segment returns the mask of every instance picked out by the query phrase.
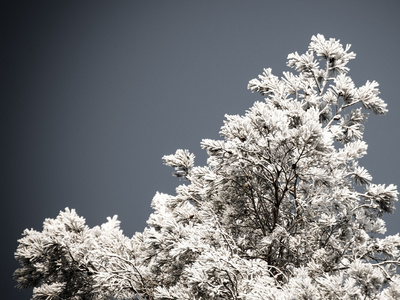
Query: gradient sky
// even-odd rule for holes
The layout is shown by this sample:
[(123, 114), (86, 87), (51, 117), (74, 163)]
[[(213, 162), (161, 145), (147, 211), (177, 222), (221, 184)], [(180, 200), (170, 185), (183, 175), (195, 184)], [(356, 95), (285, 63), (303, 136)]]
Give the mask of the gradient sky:
[[(190, 149), (196, 156), (196, 165), (205, 165), (206, 156), (199, 146), (202, 138), (217, 138), (225, 114), (243, 114), (259, 96), (246, 90), (247, 82), (261, 73), (264, 67), (272, 67), (273, 73), (280, 76), (287, 68), (285, 64), (288, 53), (306, 51), (311, 36), (320, 33), (351, 44), (358, 57), (350, 63), (350, 75), (358, 87), (370, 79), (380, 82), (381, 96), (388, 104), (389, 112), (384, 118), (371, 115), (366, 126), (365, 139), (369, 145), (368, 155), (362, 162), (374, 178), (374, 182), (400, 185), (399, 154), (400, 105), (398, 97), (400, 61), (399, 57), (400, 35), (400, 1), (302, 1), (298, 0), (286, 1), (218, 1), (12, 1), (1, 5), (0, 85), (2, 150), (1, 187), (3, 240), (1, 244), (1, 298), (28, 300), (32, 292), (13, 289), (12, 273), (19, 266), (13, 257), (17, 242), (25, 228), (41, 229), (44, 218), (53, 218), (66, 207), (75, 208), (91, 227), (105, 222), (107, 216), (118, 215), (125, 234), (131, 236), (137, 231), (142, 231), (151, 212), (150, 203), (156, 191), (172, 193), (179, 182), (171, 176), (172, 169), (163, 165), (161, 156), (175, 152), (177, 148)], [(388, 234), (398, 233), (400, 227), (399, 210), (387, 218)]]

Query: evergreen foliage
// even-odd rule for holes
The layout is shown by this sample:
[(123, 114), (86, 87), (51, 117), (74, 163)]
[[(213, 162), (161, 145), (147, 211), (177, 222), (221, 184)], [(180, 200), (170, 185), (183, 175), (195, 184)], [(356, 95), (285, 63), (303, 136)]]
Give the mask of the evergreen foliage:
[(25, 230), (15, 255), (22, 267), (13, 274), (20, 288), (34, 287), (32, 299), (363, 299), (400, 299), (400, 277), (396, 272), (400, 262), (400, 235), (384, 236), (385, 224), (381, 217), (385, 213), (393, 213), (398, 192), (395, 185), (372, 184), (372, 176), (358, 161), (367, 153), (367, 145), (363, 139), (364, 124), (370, 111), (379, 116), (387, 112), (386, 104), (379, 96), (378, 83), (373, 81), (357, 88), (348, 74), (348, 62), (356, 57), (347, 44), (344, 48), (338, 40), (325, 38), (319, 34), (313, 37), (305, 54), (289, 53), (287, 65), (297, 72), (284, 72), (282, 77), (273, 76), (271, 69), (265, 69), (259, 77), (250, 81), (248, 87), (253, 92), (259, 93), (266, 99), (255, 103), (243, 116), (228, 115), (221, 129), (221, 140), (204, 139), (201, 144), (209, 156), (206, 167), (194, 166), (194, 155), (183, 149), (163, 157), (165, 164), (175, 168), (174, 175), (185, 180), (177, 187), (175, 196), (159, 193), (154, 196), (147, 229), (131, 238), (124, 236), (115, 216), (99, 227), (89, 228), (73, 209), (62, 211), (57, 218), (45, 220), (43, 231)]

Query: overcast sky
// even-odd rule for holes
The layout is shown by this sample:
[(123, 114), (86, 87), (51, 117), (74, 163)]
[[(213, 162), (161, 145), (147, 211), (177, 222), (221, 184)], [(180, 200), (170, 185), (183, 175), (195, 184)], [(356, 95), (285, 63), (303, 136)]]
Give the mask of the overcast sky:
[[(399, 57), (400, 35), (399, 1), (299, 1), (218, 1), (11, 1), (1, 6), (0, 82), (2, 151), (1, 186), (3, 240), (1, 244), (1, 295), (13, 299), (29, 299), (31, 291), (19, 291), (13, 288), (12, 272), (19, 266), (12, 256), (24, 228), (41, 230), (44, 219), (56, 217), (65, 207), (75, 208), (78, 214), (84, 216), (91, 227), (105, 222), (107, 216), (119, 215), (125, 235), (131, 236), (137, 231), (142, 231), (151, 212), (150, 203), (156, 191), (172, 193), (179, 182), (171, 176), (172, 170), (162, 164), (161, 156), (175, 152), (177, 148), (188, 149), (196, 155), (196, 165), (205, 165), (206, 156), (199, 146), (202, 138), (217, 138), (225, 114), (243, 114), (259, 96), (246, 90), (247, 82), (258, 75), (264, 67), (271, 67), (276, 76), (288, 69), (285, 64), (288, 53), (306, 51), (311, 36), (320, 33), (351, 44), (358, 57), (350, 63), (350, 75), (358, 86), (371, 79), (380, 82), (381, 96), (388, 104), (389, 112), (385, 117), (370, 116), (366, 129), (365, 139), (369, 145), (368, 156), (361, 162), (370, 171), (375, 183), (395, 184), (400, 186), (399, 155), (400, 106), (398, 97), (400, 61)], [(400, 209), (387, 219), (388, 233), (395, 234), (400, 228)]]

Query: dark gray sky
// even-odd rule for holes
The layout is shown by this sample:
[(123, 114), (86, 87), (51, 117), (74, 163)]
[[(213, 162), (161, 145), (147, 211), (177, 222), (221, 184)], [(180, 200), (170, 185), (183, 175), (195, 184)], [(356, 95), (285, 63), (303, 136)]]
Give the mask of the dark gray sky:
[[(319, 33), (351, 44), (358, 57), (350, 63), (350, 75), (358, 86), (375, 79), (380, 83), (381, 97), (388, 103), (389, 113), (384, 117), (369, 116), (365, 137), (370, 150), (363, 162), (374, 178), (374, 182), (400, 185), (399, 152), (400, 106), (398, 96), (400, 62), (399, 55), (400, 1), (301, 1), (297, 0), (287, 1), (174, 1), (167, 1), (10, 1), (1, 5), (0, 83), (2, 148), (1, 187), (3, 240), (1, 244), (1, 296), (10, 299), (29, 299), (31, 291), (23, 292), (13, 288), (12, 272), (19, 266), (12, 256), (24, 228), (41, 229), (45, 218), (53, 218), (66, 207), (74, 208), (93, 226), (103, 223), (107, 216), (118, 215), (125, 234), (130, 235), (142, 230), (151, 211), (150, 202), (156, 191), (172, 193), (179, 182), (171, 176), (172, 169), (162, 165), (161, 156), (175, 152), (177, 148), (190, 149), (196, 156), (197, 165), (205, 165), (206, 156), (199, 146), (202, 138), (217, 138), (225, 114), (241, 114), (261, 97), (246, 91), (247, 82), (258, 75), (264, 67), (272, 67), (274, 74), (279, 75), (284, 71), (287, 54), (296, 51), (305, 52), (312, 35)], [(388, 233), (393, 234), (400, 230), (399, 210), (388, 218)]]

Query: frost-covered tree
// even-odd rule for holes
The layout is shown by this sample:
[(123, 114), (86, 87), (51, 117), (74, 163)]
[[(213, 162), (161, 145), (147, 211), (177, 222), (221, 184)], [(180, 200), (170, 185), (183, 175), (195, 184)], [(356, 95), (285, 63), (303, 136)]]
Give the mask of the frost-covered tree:
[(313, 35), (306, 54), (290, 53), (287, 64), (297, 72), (284, 72), (282, 77), (273, 76), (271, 69), (264, 69), (263, 74), (249, 82), (248, 89), (265, 97), (264, 101), (256, 102), (244, 115), (227, 116), (221, 131), (222, 140), (203, 140), (201, 145), (209, 155), (206, 167), (194, 166), (194, 155), (183, 149), (163, 157), (165, 164), (175, 168), (174, 175), (184, 180), (177, 188), (175, 196), (157, 193), (152, 202), (153, 213), (149, 217), (147, 229), (131, 238), (124, 237), (115, 216), (99, 227), (89, 228), (74, 210), (65, 209), (56, 219), (46, 219), (42, 232), (25, 230), (15, 255), (22, 266), (14, 275), (20, 287), (34, 287), (34, 299), (359, 299), (400, 299), (400, 276), (396, 274), (400, 261), (400, 235), (385, 236), (385, 223), (381, 218), (383, 214), (393, 212), (398, 193), (394, 185), (373, 184), (371, 175), (358, 162), (366, 153), (367, 145), (363, 140), (364, 125), (369, 111), (381, 116), (387, 112), (386, 105), (379, 95), (378, 82), (368, 82), (357, 88), (349, 76), (347, 64), (356, 55), (336, 40)]

